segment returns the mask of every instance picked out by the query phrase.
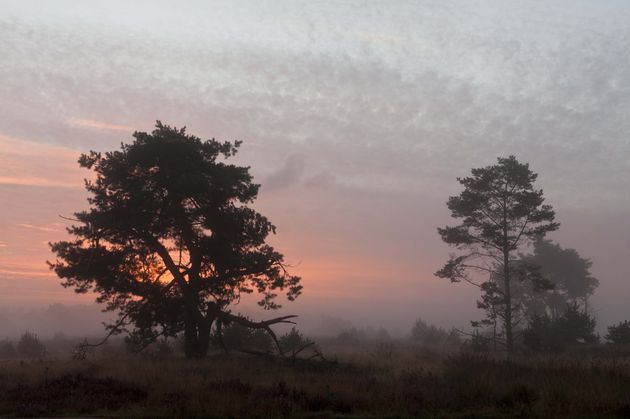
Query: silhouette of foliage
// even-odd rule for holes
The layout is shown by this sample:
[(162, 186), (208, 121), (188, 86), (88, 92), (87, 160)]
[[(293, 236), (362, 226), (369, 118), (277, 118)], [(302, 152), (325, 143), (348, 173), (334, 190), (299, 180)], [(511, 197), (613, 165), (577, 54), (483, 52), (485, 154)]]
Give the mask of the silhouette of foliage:
[(106, 309), (120, 313), (118, 321), (108, 327), (110, 335), (127, 331), (132, 341), (140, 348), (160, 337), (172, 337), (183, 331), (185, 336), (185, 352), (188, 357), (206, 355), (209, 346), (211, 329), (216, 322), (238, 322), (245, 326), (264, 330), (273, 335), (270, 325), (287, 321), (292, 315), (255, 323), (231, 312), (227, 308), (246, 294), (257, 292), (262, 296), (259, 303), (266, 310), (280, 307), (275, 301), (278, 291), (285, 290), (288, 300), (294, 300), (301, 292), (300, 277), (288, 274), (282, 254), (266, 243), (268, 235), (275, 232), (275, 227), (267, 218), (247, 206), (256, 199), (260, 185), (253, 183), (249, 168), (226, 163), (237, 151), (242, 143), (219, 142), (213, 139), (204, 141), (182, 130), (158, 122), (153, 133), (135, 132), (133, 143), (122, 145), (120, 150), (103, 153), (92, 151), (79, 159), (80, 166), (95, 171), (96, 179), (85, 182), (90, 210), (75, 213), (77, 224), (68, 229), (75, 239), (50, 244), (58, 259), (49, 265), (63, 281), (62, 285), (82, 294), (91, 291), (98, 293), (97, 302), (106, 304)]
[(6, 339), (4, 339), (0, 344), (0, 358), (12, 358), (16, 356), (17, 354), (14, 344), (10, 340)]
[(609, 326), (607, 335), (605, 337), (606, 340), (614, 344), (630, 344), (630, 321), (626, 320), (618, 323), (619, 324)]
[(413, 326), (411, 332), (411, 340), (422, 345), (443, 345), (448, 343), (453, 344), (460, 344), (460, 338), (456, 331), (447, 331), (443, 329), (427, 323), (422, 319), (418, 317)]
[(44, 356), (46, 352), (46, 348), (41, 342), (36, 334), (29, 332), (25, 332), (20, 338), (17, 344), (17, 353), (21, 356), (32, 358), (36, 358)]
[(547, 314), (536, 315), (532, 317), (527, 328), (523, 332), (523, 344), (533, 351), (554, 353), (561, 352), (568, 346), (580, 343), (597, 343), (600, 339), (594, 332), (596, 324), (596, 320), (587, 313), (583, 312), (577, 303), (566, 305), (566, 310), (561, 316), (554, 318)]
[(588, 300), (599, 284), (598, 280), (591, 275), (590, 268), (593, 263), (589, 260), (581, 257), (575, 249), (564, 248), (547, 240), (542, 240), (534, 243), (533, 253), (529, 255), (521, 255), (521, 262), (527, 265), (539, 267), (541, 276), (551, 283), (554, 288), (547, 290), (534, 289), (530, 282), (519, 282), (515, 284), (513, 293), (515, 301), (523, 305), (529, 316), (547, 313), (554, 319), (562, 315), (568, 304), (580, 304), (585, 312), (588, 308)]
[(315, 347), (315, 343), (306, 338), (305, 336), (294, 327), (288, 332), (279, 338), (280, 345), (285, 353), (287, 353), (294, 358), (299, 354), (306, 349), (310, 347)]
[(545, 234), (558, 228), (559, 224), (554, 222), (555, 214), (551, 206), (545, 205), (542, 190), (535, 190), (533, 184), (538, 176), (529, 169), (529, 164), (519, 163), (513, 155), (507, 158), (499, 158), (496, 165), (471, 170), (473, 176), (457, 179), (464, 188), (460, 195), (450, 197), (447, 204), (452, 216), (462, 220), (460, 225), (437, 228), (443, 241), (459, 250), (463, 254), (451, 256), (442, 269), (436, 272), (436, 276), (456, 282), (464, 281), (475, 285), (481, 289), (482, 296), (477, 305), (486, 311), (487, 319), (473, 325), (502, 327), (495, 335), (505, 335), (504, 343), (508, 351), (512, 351), (514, 343), (514, 329), (523, 318), (521, 306), (513, 301), (512, 286), (515, 281), (530, 281), (536, 289), (550, 287), (549, 283), (539, 273), (537, 267), (517, 262), (516, 251), (524, 245), (543, 238)]
[(244, 350), (264, 352), (270, 352), (273, 348), (273, 342), (270, 336), (262, 330), (251, 329), (240, 324), (234, 322), (227, 325), (223, 325), (221, 329), (221, 337), (216, 330), (213, 341), (216, 345), (223, 345), (226, 349), (233, 350)]

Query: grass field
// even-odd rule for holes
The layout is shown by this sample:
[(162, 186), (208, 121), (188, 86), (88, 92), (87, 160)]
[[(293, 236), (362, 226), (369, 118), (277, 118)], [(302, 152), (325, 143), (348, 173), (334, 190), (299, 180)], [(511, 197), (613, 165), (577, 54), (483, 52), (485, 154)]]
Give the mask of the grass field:
[(346, 349), (329, 355), (329, 361), (270, 359), (253, 356), (217, 354), (202, 360), (188, 360), (177, 357), (156, 357), (124, 355), (100, 355), (81, 361), (60, 358), (37, 360), (4, 360), (0, 365), (0, 415), (7, 417), (69, 417), (73, 416), (154, 418), (159, 417), (318, 417), (426, 417), (433, 418), (574, 417), (593, 418), (630, 416), (630, 359), (619, 354), (589, 355), (506, 359), (502, 357), (462, 352), (447, 354), (420, 348), (393, 345), (386, 347)]

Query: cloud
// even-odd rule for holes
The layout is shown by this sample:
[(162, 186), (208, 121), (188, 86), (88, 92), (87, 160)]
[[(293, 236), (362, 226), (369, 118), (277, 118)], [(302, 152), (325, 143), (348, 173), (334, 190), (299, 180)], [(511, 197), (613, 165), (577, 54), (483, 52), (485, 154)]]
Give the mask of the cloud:
[(20, 177), (0, 176), (0, 184), (27, 186), (49, 187), (58, 188), (78, 188), (83, 186), (74, 181), (70, 182), (66, 182), (53, 180), (44, 178), (32, 177)]
[(0, 134), (0, 184), (60, 188), (83, 188), (82, 178), (87, 174), (81, 170), (76, 162), (80, 154), (80, 151), (66, 147), (16, 138)]
[(58, 159), (65, 158), (71, 158), (76, 159), (79, 153), (77, 150), (62, 146), (50, 144), (29, 140), (4, 135), (0, 133), (0, 158), (6, 156), (16, 156), (31, 157), (34, 155), (44, 155), (48, 158)]
[(265, 191), (273, 191), (286, 188), (299, 182), (303, 175), (306, 165), (306, 157), (301, 154), (291, 154), (285, 160), (284, 165), (264, 178), (263, 183)]
[(58, 232), (62, 230), (55, 228), (50, 227), (31, 225), (33, 224), (20, 223), (19, 226), (25, 228), (48, 232)]
[(16, 270), (10, 269), (0, 268), (0, 274), (3, 275), (18, 277), (32, 278), (33, 277), (52, 277), (53, 274), (46, 272), (42, 270), (26, 270), (28, 269), (20, 270)]
[(123, 125), (118, 125), (100, 121), (88, 119), (71, 118), (66, 121), (69, 125), (78, 127), (112, 131), (119, 131), (131, 133), (135, 131), (135, 128)]
[(327, 171), (321, 171), (314, 174), (305, 179), (304, 184), (311, 187), (327, 187), (333, 185), (336, 180), (335, 176), (331, 173)]

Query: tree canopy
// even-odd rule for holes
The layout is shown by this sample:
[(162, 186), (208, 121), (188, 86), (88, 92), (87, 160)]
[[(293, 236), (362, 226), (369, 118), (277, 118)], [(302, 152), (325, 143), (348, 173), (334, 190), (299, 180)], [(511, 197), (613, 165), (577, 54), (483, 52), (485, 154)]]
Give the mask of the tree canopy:
[(540, 240), (533, 244), (533, 253), (520, 256), (522, 263), (526, 265), (539, 267), (541, 275), (553, 285), (553, 289), (543, 291), (534, 289), (530, 283), (526, 282), (517, 284), (514, 294), (515, 299), (525, 306), (529, 316), (547, 314), (555, 319), (563, 315), (567, 306), (578, 305), (586, 312), (588, 308), (588, 300), (599, 284), (599, 280), (591, 275), (590, 269), (593, 263), (588, 259), (582, 258), (575, 249), (565, 248), (548, 240)]
[(273, 334), (269, 325), (288, 321), (289, 315), (259, 323), (230, 313), (230, 305), (246, 294), (257, 292), (261, 297), (259, 303), (265, 309), (278, 309), (277, 296), (283, 289), (289, 301), (301, 294), (300, 278), (288, 273), (283, 255), (265, 242), (269, 234), (275, 233), (275, 227), (268, 219), (248, 206), (256, 199), (260, 185), (254, 183), (248, 168), (226, 163), (237, 151), (242, 142), (220, 142), (213, 139), (204, 140), (158, 121), (153, 133), (135, 132), (133, 143), (122, 145), (120, 150), (103, 153), (93, 151), (80, 157), (79, 165), (96, 173), (95, 181), (85, 181), (90, 209), (75, 213), (76, 224), (67, 229), (74, 239), (52, 243), (51, 248), (58, 258), (49, 265), (63, 281), (62, 285), (80, 293), (97, 292), (97, 301), (106, 304), (106, 309), (120, 313), (117, 323), (109, 326), (110, 333), (129, 332), (132, 340), (144, 344), (162, 336), (173, 336), (184, 331), (187, 356), (203, 356), (207, 351), (212, 327), (220, 329), (222, 323), (236, 322), (248, 327), (264, 329)]
[(513, 155), (506, 158), (499, 157), (496, 165), (472, 169), (472, 176), (456, 179), (465, 188), (459, 195), (449, 197), (447, 204), (453, 218), (460, 219), (462, 224), (437, 228), (442, 240), (460, 251), (460, 255), (452, 255), (443, 268), (436, 272), (437, 277), (447, 278), (454, 282), (466, 281), (479, 287), (482, 292), (482, 298), (477, 305), (488, 313), (488, 318), (481, 324), (496, 325), (498, 320), (505, 338), (504, 342), (509, 352), (513, 347), (513, 329), (523, 319), (518, 317), (520, 307), (512, 302), (512, 281), (531, 281), (537, 289), (549, 287), (549, 283), (541, 276), (535, 266), (518, 263), (517, 250), (526, 244), (542, 239), (549, 232), (557, 229), (560, 225), (554, 221), (555, 214), (551, 206), (544, 204), (543, 191), (535, 189), (533, 185), (538, 175), (532, 172), (527, 163), (520, 163)]

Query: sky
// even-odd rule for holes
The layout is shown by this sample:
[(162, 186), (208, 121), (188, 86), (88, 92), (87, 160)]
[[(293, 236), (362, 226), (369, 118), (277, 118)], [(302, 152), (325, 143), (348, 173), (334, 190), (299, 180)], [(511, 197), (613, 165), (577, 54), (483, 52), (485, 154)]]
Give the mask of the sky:
[(592, 273), (602, 282), (591, 303), (601, 327), (630, 317), (627, 300), (630, 295), (630, 69), (630, 3), (623, 0), (570, 0), (308, 1), (304, 0), (208, 1), (59, 1), (0, 0), (0, 307), (7, 312), (44, 309), (52, 304), (91, 304), (93, 297), (62, 288), (44, 262), (53, 258), (46, 243), (65, 238), (66, 217), (87, 206), (82, 179), (90, 175), (76, 164), (80, 152), (115, 150), (136, 131), (151, 131), (157, 119), (201, 137), (244, 141), (236, 161), (248, 166), (262, 189), (254, 206), (279, 228), (271, 241), (303, 279), (304, 295), (283, 309), (300, 315), (304, 326), (315, 328), (321, 315), (405, 333), (417, 316), (442, 327), (465, 327), (481, 314), (476, 311), (477, 290), (433, 277), (451, 251), (438, 237), (436, 228), (451, 223), (445, 200), (461, 191), (455, 178), (513, 153), (539, 174), (538, 182), (562, 226), (550, 238), (592, 260)]

